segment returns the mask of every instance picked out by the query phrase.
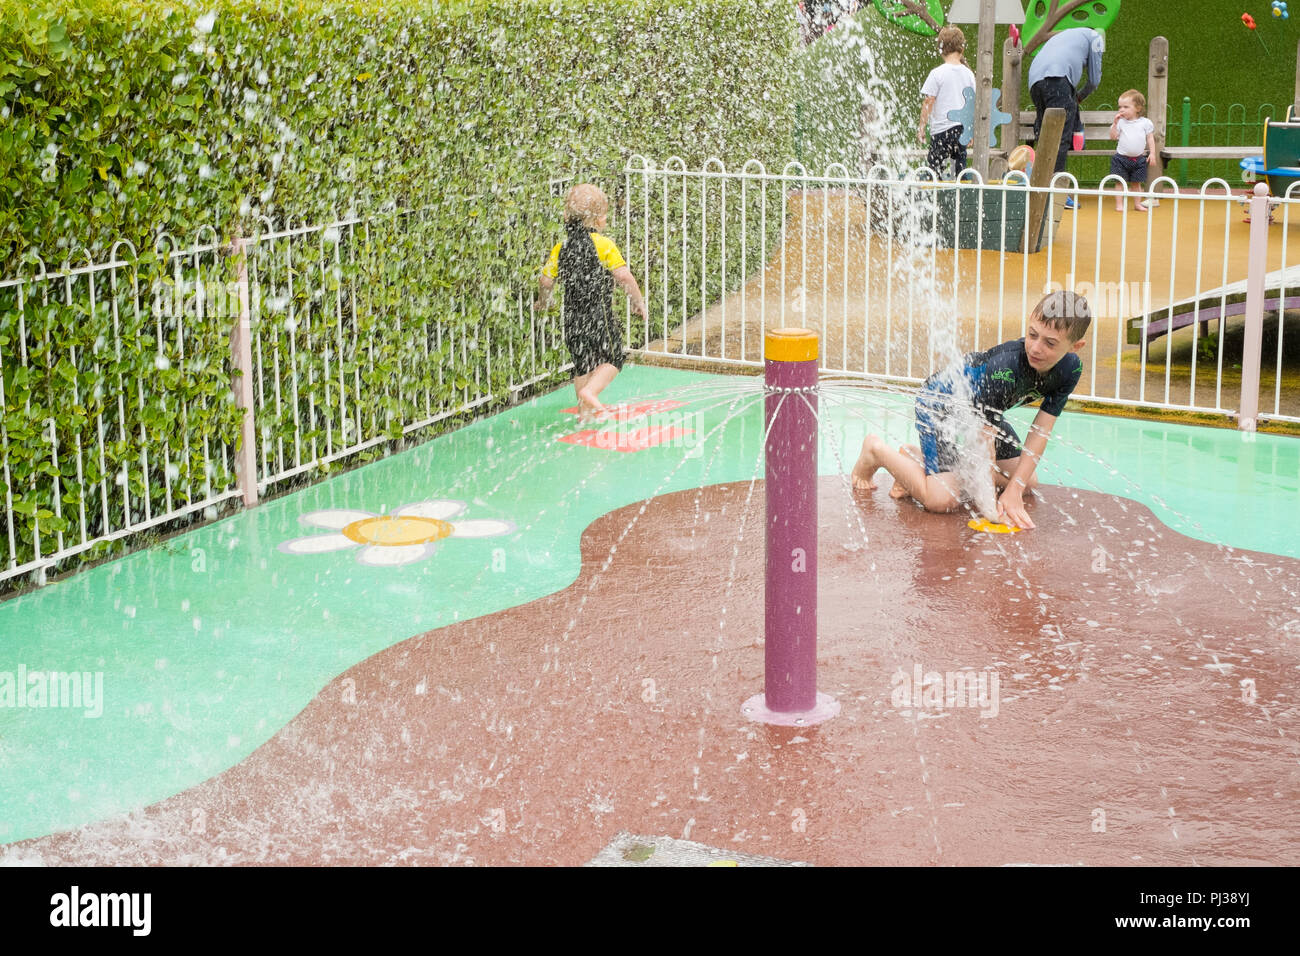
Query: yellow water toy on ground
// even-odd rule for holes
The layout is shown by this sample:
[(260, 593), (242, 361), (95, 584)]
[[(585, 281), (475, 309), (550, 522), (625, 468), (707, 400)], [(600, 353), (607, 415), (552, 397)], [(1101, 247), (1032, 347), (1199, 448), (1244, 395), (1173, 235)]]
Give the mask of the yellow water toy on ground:
[(985, 518), (978, 518), (968, 521), (968, 527), (974, 530), (1000, 534), (1007, 533), (1015, 533), (1022, 529), (1012, 525), (1004, 524), (993, 522)]

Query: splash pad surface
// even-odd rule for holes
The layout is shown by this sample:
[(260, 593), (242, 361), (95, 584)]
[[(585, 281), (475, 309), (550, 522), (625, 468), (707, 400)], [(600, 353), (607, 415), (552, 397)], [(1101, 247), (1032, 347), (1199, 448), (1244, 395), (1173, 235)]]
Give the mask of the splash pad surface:
[[(854, 497), (844, 475), (865, 429), (907, 440), (911, 402), (874, 391), (823, 403), (821, 684), (844, 704), (842, 715), (815, 730), (757, 728), (739, 710), (762, 683), (761, 395), (750, 381), (634, 366), (606, 393), (612, 402), (682, 400), (671, 425), (689, 433), (627, 452), (559, 440), (577, 430), (567, 387), (414, 449), (0, 606), (7, 659), (34, 669), (103, 671), (102, 717), (70, 709), (0, 708), (0, 833), (10, 857), (55, 862), (585, 862), (621, 830), (668, 835), (811, 862), (1295, 862), (1294, 709), (1297, 557), (1294, 525), (1297, 442), (1066, 413), (1048, 451), (1036, 531), (998, 536), (974, 533), (959, 516), (928, 516), (878, 493)], [(403, 526), (442, 522), (432, 554), (399, 551), (431, 543), (356, 541), (314, 553), (287, 553), (286, 542), (335, 536), (421, 502), (436, 502)], [(935, 695), (932, 675), (971, 692), (962, 706)], [(607, 428), (654, 428), (626, 417)]]

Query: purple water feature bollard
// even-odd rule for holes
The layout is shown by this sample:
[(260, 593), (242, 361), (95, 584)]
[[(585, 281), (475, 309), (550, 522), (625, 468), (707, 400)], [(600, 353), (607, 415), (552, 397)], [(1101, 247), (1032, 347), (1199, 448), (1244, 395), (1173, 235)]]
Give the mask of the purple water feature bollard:
[(741, 711), (752, 720), (787, 726), (803, 726), (819, 723), (839, 713), (839, 703), (816, 689), (817, 577), (818, 336), (803, 328), (770, 330), (765, 337), (766, 446), (765, 693), (749, 698)]

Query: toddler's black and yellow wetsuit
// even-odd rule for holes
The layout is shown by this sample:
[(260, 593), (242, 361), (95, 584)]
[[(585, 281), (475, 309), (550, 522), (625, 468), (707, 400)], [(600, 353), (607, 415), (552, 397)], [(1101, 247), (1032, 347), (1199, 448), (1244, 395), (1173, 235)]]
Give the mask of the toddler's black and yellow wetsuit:
[(621, 370), (624, 360), (622, 323), (615, 321), (612, 309), (613, 271), (627, 264), (613, 241), (578, 222), (566, 223), (566, 240), (555, 245), (543, 270), (543, 274), (564, 283), (563, 314), (565, 344), (573, 357), (575, 377), (586, 375), (602, 364), (610, 364)]

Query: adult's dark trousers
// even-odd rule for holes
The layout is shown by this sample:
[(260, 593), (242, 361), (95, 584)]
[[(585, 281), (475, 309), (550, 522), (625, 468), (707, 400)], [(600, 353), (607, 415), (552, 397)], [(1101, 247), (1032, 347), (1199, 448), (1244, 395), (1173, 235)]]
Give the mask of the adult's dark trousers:
[(1054, 171), (1058, 173), (1065, 170), (1069, 150), (1072, 144), (1073, 133), (1080, 124), (1079, 110), (1074, 87), (1066, 77), (1046, 77), (1033, 85), (1030, 90), (1031, 99), (1036, 109), (1034, 128), (1035, 145), (1037, 146), (1043, 118), (1045, 111), (1050, 108), (1060, 108), (1066, 111), (1066, 120), (1062, 129), (1061, 140), (1056, 160)]

